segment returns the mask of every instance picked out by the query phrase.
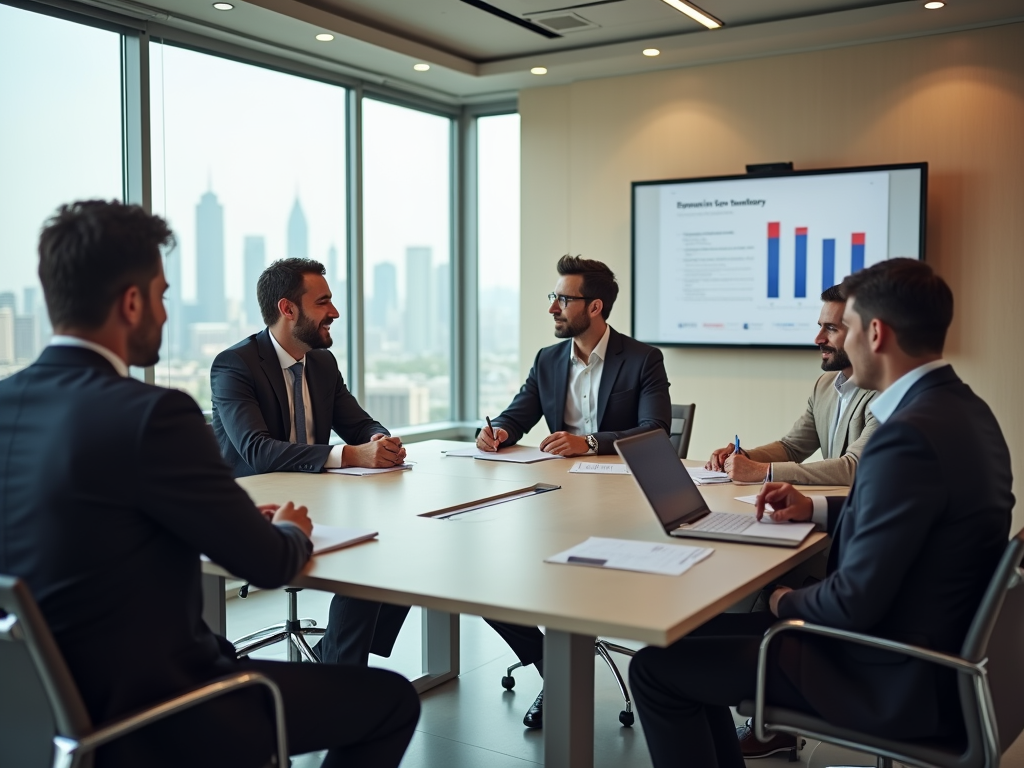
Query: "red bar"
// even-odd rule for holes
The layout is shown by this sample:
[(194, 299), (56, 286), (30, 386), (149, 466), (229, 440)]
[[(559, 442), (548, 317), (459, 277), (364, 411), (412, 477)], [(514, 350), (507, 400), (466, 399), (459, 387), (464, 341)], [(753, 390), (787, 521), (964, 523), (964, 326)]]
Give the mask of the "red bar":
[(852, 233), (852, 245), (865, 245), (865, 233)]
[(780, 222), (768, 222), (768, 238), (780, 238)]
[(800, 235), (806, 236), (808, 233), (808, 227), (797, 227), (795, 230), (795, 236), (802, 236)]

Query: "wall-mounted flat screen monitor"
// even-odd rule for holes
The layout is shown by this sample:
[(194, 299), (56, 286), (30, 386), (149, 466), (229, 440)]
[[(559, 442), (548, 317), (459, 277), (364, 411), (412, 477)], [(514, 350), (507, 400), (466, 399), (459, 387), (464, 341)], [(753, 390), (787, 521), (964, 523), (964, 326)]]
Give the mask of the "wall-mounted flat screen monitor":
[(634, 182), (632, 186), (632, 328), (634, 337), (648, 343), (662, 345), (808, 346), (817, 332), (821, 292), (855, 271), (892, 257), (924, 258), (927, 163), (692, 179)]

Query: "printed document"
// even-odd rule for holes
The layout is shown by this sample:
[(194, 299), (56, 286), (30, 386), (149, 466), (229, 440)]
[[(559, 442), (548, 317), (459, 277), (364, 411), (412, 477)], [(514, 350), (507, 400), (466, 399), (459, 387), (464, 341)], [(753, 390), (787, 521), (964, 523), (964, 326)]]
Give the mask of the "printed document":
[(623, 463), (618, 464), (577, 461), (569, 471), (570, 473), (585, 474), (599, 474), (630, 475), (631, 473), (628, 466)]
[(405, 462), (404, 464), (389, 467), (379, 468), (372, 468), (352, 467), (328, 469), (327, 472), (333, 474), (355, 476), (360, 476), (373, 475), (412, 469), (414, 462)]
[(714, 549), (675, 544), (591, 537), (583, 543), (545, 559), (549, 563), (579, 565), (675, 576), (680, 575), (713, 553)]
[(500, 449), (497, 453), (481, 450), (475, 446), (445, 452), (447, 457), (471, 457), (475, 459), (502, 462), (526, 464), (555, 459), (562, 459), (563, 457), (542, 451), (538, 448), (518, 445)]

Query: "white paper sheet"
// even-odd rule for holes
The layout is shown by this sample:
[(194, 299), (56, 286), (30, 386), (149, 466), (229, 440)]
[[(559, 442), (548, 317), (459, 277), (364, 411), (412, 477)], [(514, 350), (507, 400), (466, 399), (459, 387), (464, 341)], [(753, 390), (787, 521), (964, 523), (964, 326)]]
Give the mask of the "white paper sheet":
[[(749, 495), (747, 496), (735, 497), (737, 501), (753, 505), (757, 505), (756, 504), (757, 495)], [(771, 504), (766, 504), (764, 508), (770, 512), (775, 511)]]
[(390, 467), (380, 468), (369, 468), (355, 467), (328, 469), (327, 472), (333, 474), (353, 476), (363, 476), (380, 474), (398, 471), (411, 470), (414, 464), (413, 462), (406, 462), (402, 464)]
[(447, 457), (471, 457), (475, 459), (502, 462), (527, 464), (536, 462), (563, 458), (563, 457), (542, 451), (538, 448), (518, 445), (504, 448), (497, 452), (490, 452), (481, 450), (474, 445), (463, 449), (452, 450), (445, 452)]
[(712, 548), (673, 544), (592, 537), (582, 543), (546, 559), (548, 563), (580, 565), (595, 567), (677, 576), (682, 574), (694, 565), (712, 554)]
[(570, 473), (585, 474), (601, 474), (624, 475), (630, 475), (631, 473), (627, 465), (623, 464), (617, 464), (577, 461), (569, 471)]
[(316, 555), (339, 549), (378, 537), (378, 532), (371, 529), (365, 529), (318, 525), (313, 525), (311, 540), (313, 544), (313, 555)]

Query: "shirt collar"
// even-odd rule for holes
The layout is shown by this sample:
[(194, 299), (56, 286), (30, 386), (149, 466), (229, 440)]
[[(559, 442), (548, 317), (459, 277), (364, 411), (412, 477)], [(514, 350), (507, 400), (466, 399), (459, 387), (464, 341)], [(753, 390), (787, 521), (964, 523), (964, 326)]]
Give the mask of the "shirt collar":
[(834, 381), (833, 385), (837, 392), (842, 396), (852, 393), (857, 387), (852, 381), (852, 379), (847, 379), (843, 371), (840, 371)]
[(50, 346), (78, 347), (90, 350), (104, 357), (115, 369), (120, 377), (128, 377), (129, 371), (127, 364), (117, 355), (109, 349), (99, 344), (76, 336), (60, 335), (54, 335), (49, 342)]
[(268, 333), (278, 357), (282, 369), (288, 370), (298, 362), (304, 365), (305, 361), (305, 355), (299, 360), (295, 360), (279, 343), (272, 332), (268, 328)]
[[(605, 332), (596, 346), (589, 356), (587, 366), (595, 361), (595, 357), (602, 362), (605, 358), (610, 335), (611, 326), (606, 326)], [(576, 353), (576, 343), (574, 338), (570, 347), (570, 359), (573, 364), (582, 364)]]
[(869, 405), (871, 411), (879, 422), (883, 423), (890, 418), (908, 392), (918, 381), (931, 372), (948, 365), (947, 361), (940, 359), (922, 365), (906, 373), (888, 388), (880, 393)]

